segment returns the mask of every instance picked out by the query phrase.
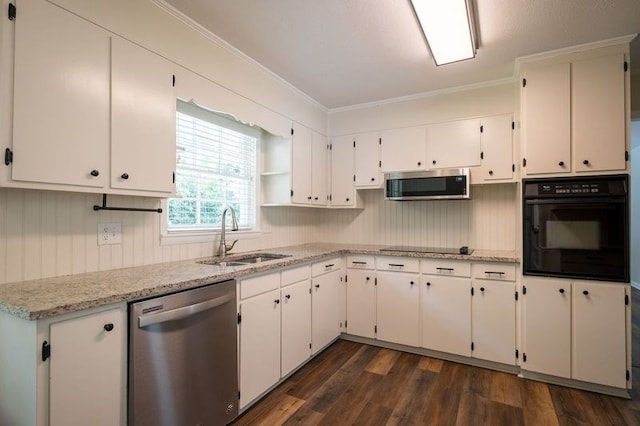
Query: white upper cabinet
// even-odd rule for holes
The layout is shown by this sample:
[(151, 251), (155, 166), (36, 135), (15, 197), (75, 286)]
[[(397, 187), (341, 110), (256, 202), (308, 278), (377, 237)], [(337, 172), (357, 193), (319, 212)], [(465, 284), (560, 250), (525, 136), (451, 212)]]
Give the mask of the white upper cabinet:
[(600, 173), (615, 173), (627, 170), (628, 154), (627, 127), (628, 115), (627, 107), (629, 88), (626, 82), (628, 48), (627, 44), (612, 47), (605, 51), (586, 52), (578, 56), (557, 59), (551, 64), (528, 64), (522, 75), (521, 97), (522, 101), (523, 157), (526, 162), (524, 169), (526, 175)]
[(381, 156), (382, 160), (381, 169), (382, 172), (394, 172), (424, 170), (426, 169), (425, 154), (425, 127), (410, 127), (387, 130), (380, 135), (381, 139)]
[(174, 77), (172, 64), (163, 58), (118, 37), (112, 37), (112, 100), (111, 104), (112, 126), (112, 142), (111, 187), (116, 188), (165, 193), (172, 193), (174, 189), (173, 174), (175, 170), (176, 153), (175, 146), (176, 100), (174, 92)]
[(572, 127), (573, 155), (576, 172), (609, 171), (617, 171), (624, 170), (626, 166), (625, 154), (626, 148), (625, 80), (624, 61), (624, 54), (620, 53), (612, 55), (572, 62)]
[(312, 130), (304, 126), (294, 123), (293, 129), (292, 146), (292, 172), (291, 185), (292, 193), (291, 197), (293, 203), (298, 204), (311, 204), (312, 196), (312, 146), (313, 134)]
[(571, 167), (570, 146), (570, 63), (562, 63), (531, 69), (524, 73), (522, 82), (523, 120), (523, 134), (524, 156), (526, 160), (525, 170), (527, 175), (538, 174), (561, 173), (568, 173)]
[(351, 207), (355, 206), (355, 199), (356, 193), (354, 185), (354, 154), (355, 156), (354, 138), (350, 136), (332, 138), (331, 149), (331, 205), (338, 207)]
[(312, 184), (312, 197), (311, 204), (325, 207), (328, 203), (328, 175), (329, 155), (327, 139), (326, 137), (314, 131), (312, 137), (312, 150), (311, 165), (310, 169), (312, 174), (311, 180)]
[(441, 168), (468, 167), (480, 165), (480, 119), (468, 119), (427, 126), (426, 131), (426, 150), (427, 168), (432, 169)]
[(109, 35), (103, 30), (45, 1), (20, 1), (18, 17), (15, 21), (15, 53), (12, 180), (102, 188), (108, 184), (109, 131)]
[(485, 117), (481, 119), (481, 133), (480, 138), (481, 154), (480, 181), (507, 181), (512, 180), (514, 174), (513, 151), (513, 127), (512, 114), (505, 114), (493, 116)]
[(378, 133), (357, 134), (355, 137), (356, 146), (355, 147), (355, 184), (356, 188), (379, 188), (382, 184), (383, 178), (380, 172), (380, 149), (381, 139)]

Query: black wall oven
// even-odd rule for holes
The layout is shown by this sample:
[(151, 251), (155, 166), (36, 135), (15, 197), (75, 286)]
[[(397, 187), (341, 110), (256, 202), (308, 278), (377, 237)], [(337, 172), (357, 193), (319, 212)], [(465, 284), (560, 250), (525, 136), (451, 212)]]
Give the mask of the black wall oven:
[(610, 176), (580, 177), (544, 179), (528, 179), (523, 181), (523, 274), (528, 275), (588, 279), (608, 281), (629, 282), (629, 224), (628, 175)]

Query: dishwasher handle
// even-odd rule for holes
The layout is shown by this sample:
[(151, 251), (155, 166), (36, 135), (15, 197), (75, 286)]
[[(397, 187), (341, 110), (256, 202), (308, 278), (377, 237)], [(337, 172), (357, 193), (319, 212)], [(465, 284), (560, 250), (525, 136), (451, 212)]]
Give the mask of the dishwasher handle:
[(235, 299), (235, 295), (230, 294), (213, 299), (212, 299), (199, 303), (155, 314), (138, 317), (138, 328), (143, 328), (153, 324), (182, 319), (196, 314), (222, 305)]

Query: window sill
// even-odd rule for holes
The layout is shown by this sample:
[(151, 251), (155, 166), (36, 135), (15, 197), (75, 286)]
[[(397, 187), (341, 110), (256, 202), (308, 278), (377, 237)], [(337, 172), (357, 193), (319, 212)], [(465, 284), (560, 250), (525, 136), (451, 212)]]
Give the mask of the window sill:
[[(214, 241), (219, 242), (221, 232), (217, 231), (209, 232), (186, 231), (182, 232), (177, 231), (160, 235), (160, 245), (163, 246), (168, 245), (197, 243), (210, 242)], [(244, 231), (227, 231), (226, 232), (227, 243), (235, 240), (254, 239), (260, 237), (262, 233), (258, 230)]]

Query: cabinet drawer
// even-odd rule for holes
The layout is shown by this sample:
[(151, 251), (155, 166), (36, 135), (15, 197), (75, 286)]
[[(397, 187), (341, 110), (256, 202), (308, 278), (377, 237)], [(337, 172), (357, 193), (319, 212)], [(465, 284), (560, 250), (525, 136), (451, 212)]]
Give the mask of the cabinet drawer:
[(337, 258), (328, 259), (324, 261), (315, 263), (312, 266), (312, 276), (315, 277), (332, 271), (341, 269), (342, 267), (343, 259), (339, 257)]
[(300, 267), (284, 270), (281, 273), (281, 285), (282, 287), (310, 278), (311, 269), (310, 265), (306, 265)]
[(398, 257), (376, 257), (376, 266), (378, 270), (384, 270), (404, 272), (419, 272), (419, 260), (415, 259)]
[(375, 269), (375, 258), (372, 256), (347, 256), (347, 268), (368, 269)]
[(423, 274), (453, 276), (466, 277), (470, 277), (471, 265), (468, 261), (461, 261), (442, 259), (428, 259), (421, 261), (421, 269)]
[(515, 264), (509, 264), (488, 262), (476, 263), (474, 262), (471, 266), (472, 277), (478, 279), (483, 279), (503, 281), (515, 281), (515, 273), (516, 268)]
[(243, 299), (276, 289), (280, 288), (280, 273), (271, 273), (273, 274), (263, 275), (240, 280), (240, 297)]

